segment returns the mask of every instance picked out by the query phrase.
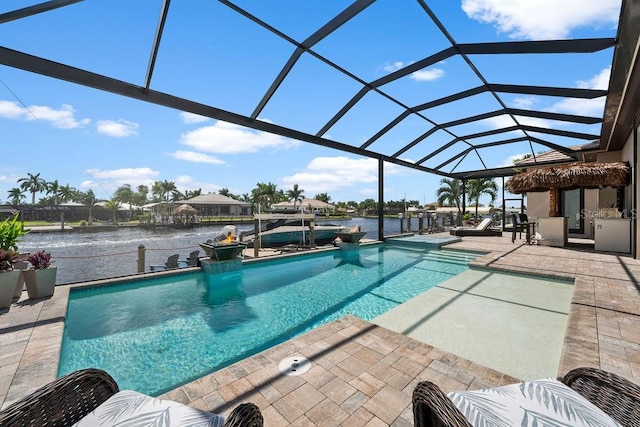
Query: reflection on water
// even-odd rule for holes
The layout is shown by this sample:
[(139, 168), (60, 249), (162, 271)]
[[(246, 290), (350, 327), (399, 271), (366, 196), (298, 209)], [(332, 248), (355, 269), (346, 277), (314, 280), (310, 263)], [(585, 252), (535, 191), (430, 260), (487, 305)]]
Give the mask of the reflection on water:
[(203, 315), (205, 320), (214, 331), (219, 332), (235, 327), (250, 319), (257, 317), (253, 310), (246, 304), (247, 296), (243, 289), (243, 279), (242, 270), (231, 272), (205, 276), (205, 290), (202, 295), (201, 299), (204, 306), (208, 307), (209, 311), (203, 311)]
[[(186, 260), (190, 252), (200, 248), (197, 244), (204, 242), (220, 232), (222, 225), (187, 230), (161, 229), (152, 230), (133, 227), (122, 227), (115, 230), (96, 232), (72, 232), (30, 233), (25, 236), (20, 246), (20, 252), (32, 252), (38, 250), (45, 250), (51, 253), (58, 269), (57, 276), (57, 284), (63, 284), (130, 275), (137, 273), (138, 246), (143, 245), (146, 250), (146, 266), (164, 264), (169, 256), (179, 252), (181, 260)], [(331, 220), (331, 223), (353, 226), (359, 225), (362, 231), (367, 231), (366, 239), (378, 239), (377, 219), (353, 218), (346, 220)], [(385, 219), (384, 224), (385, 234), (394, 234), (400, 231), (399, 219)], [(252, 225), (237, 225), (239, 232), (251, 230)], [(412, 228), (417, 229), (417, 217)]]

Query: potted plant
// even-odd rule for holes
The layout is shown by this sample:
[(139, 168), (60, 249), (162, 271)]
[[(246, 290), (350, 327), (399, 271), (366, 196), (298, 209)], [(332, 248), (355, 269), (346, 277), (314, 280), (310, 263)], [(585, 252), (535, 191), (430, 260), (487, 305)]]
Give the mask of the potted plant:
[(10, 249), (8, 251), (0, 248), (0, 309), (8, 308), (13, 301), (19, 281), (21, 273), (21, 270), (14, 270), (13, 262), (19, 257), (18, 252)]
[(42, 298), (50, 296), (54, 294), (57, 269), (58, 268), (52, 265), (51, 255), (45, 251), (37, 251), (29, 255), (27, 259), (32, 267), (23, 271), (24, 278), (26, 285), (29, 298)]
[[(25, 257), (19, 254), (17, 244), (22, 236), (30, 231), (24, 228), (23, 222), (18, 221), (18, 213), (14, 213), (12, 217), (8, 217), (4, 221), (0, 223), (0, 249), (2, 256), (0, 259), (0, 293), (4, 294), (11, 292), (11, 298), (20, 297), (22, 293), (22, 286), (24, 282), (21, 272), (21, 268), (26, 268)], [(2, 299), (1, 307), (6, 308), (11, 304), (11, 300), (5, 305), (6, 299)]]

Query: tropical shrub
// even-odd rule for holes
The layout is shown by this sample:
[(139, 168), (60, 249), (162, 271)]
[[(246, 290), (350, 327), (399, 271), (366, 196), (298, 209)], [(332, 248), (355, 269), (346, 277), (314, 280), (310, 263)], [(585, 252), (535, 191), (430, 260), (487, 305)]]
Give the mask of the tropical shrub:
[(13, 263), (18, 260), (20, 256), (18, 252), (14, 250), (10, 249), (8, 250), (0, 249), (0, 272), (13, 271)]
[(51, 255), (45, 251), (37, 251), (29, 255), (27, 259), (34, 269), (44, 269), (50, 267), (52, 262), (51, 259)]
[(24, 223), (18, 220), (18, 215), (16, 212), (12, 217), (6, 218), (0, 225), (0, 249), (7, 251), (12, 250), (16, 252), (18, 249), (17, 243), (21, 240), (19, 239), (30, 231), (24, 228)]

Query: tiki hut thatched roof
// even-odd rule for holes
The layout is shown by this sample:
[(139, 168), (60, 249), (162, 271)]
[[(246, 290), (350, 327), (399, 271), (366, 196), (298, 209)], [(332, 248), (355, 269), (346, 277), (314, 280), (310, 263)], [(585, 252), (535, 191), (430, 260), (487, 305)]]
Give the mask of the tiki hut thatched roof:
[(185, 215), (195, 215), (198, 211), (193, 207), (188, 204), (183, 204), (179, 206), (174, 210), (174, 214)]
[(626, 162), (614, 162), (610, 163), (574, 163), (553, 167), (533, 169), (529, 171), (520, 173), (512, 177), (507, 184), (510, 193), (517, 194), (529, 192), (543, 192), (554, 188), (564, 190), (583, 188), (596, 188), (600, 186), (623, 187), (629, 184), (629, 174), (630, 168)]

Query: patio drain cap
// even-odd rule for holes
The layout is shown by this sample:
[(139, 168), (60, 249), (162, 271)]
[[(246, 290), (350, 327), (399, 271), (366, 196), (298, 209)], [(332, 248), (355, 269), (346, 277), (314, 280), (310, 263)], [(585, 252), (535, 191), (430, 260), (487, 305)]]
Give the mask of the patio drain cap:
[(305, 373), (309, 370), (311, 366), (311, 362), (307, 359), (303, 357), (290, 357), (282, 360), (279, 364), (279, 368), (280, 372), (286, 375), (293, 376), (297, 376), (301, 375)]

